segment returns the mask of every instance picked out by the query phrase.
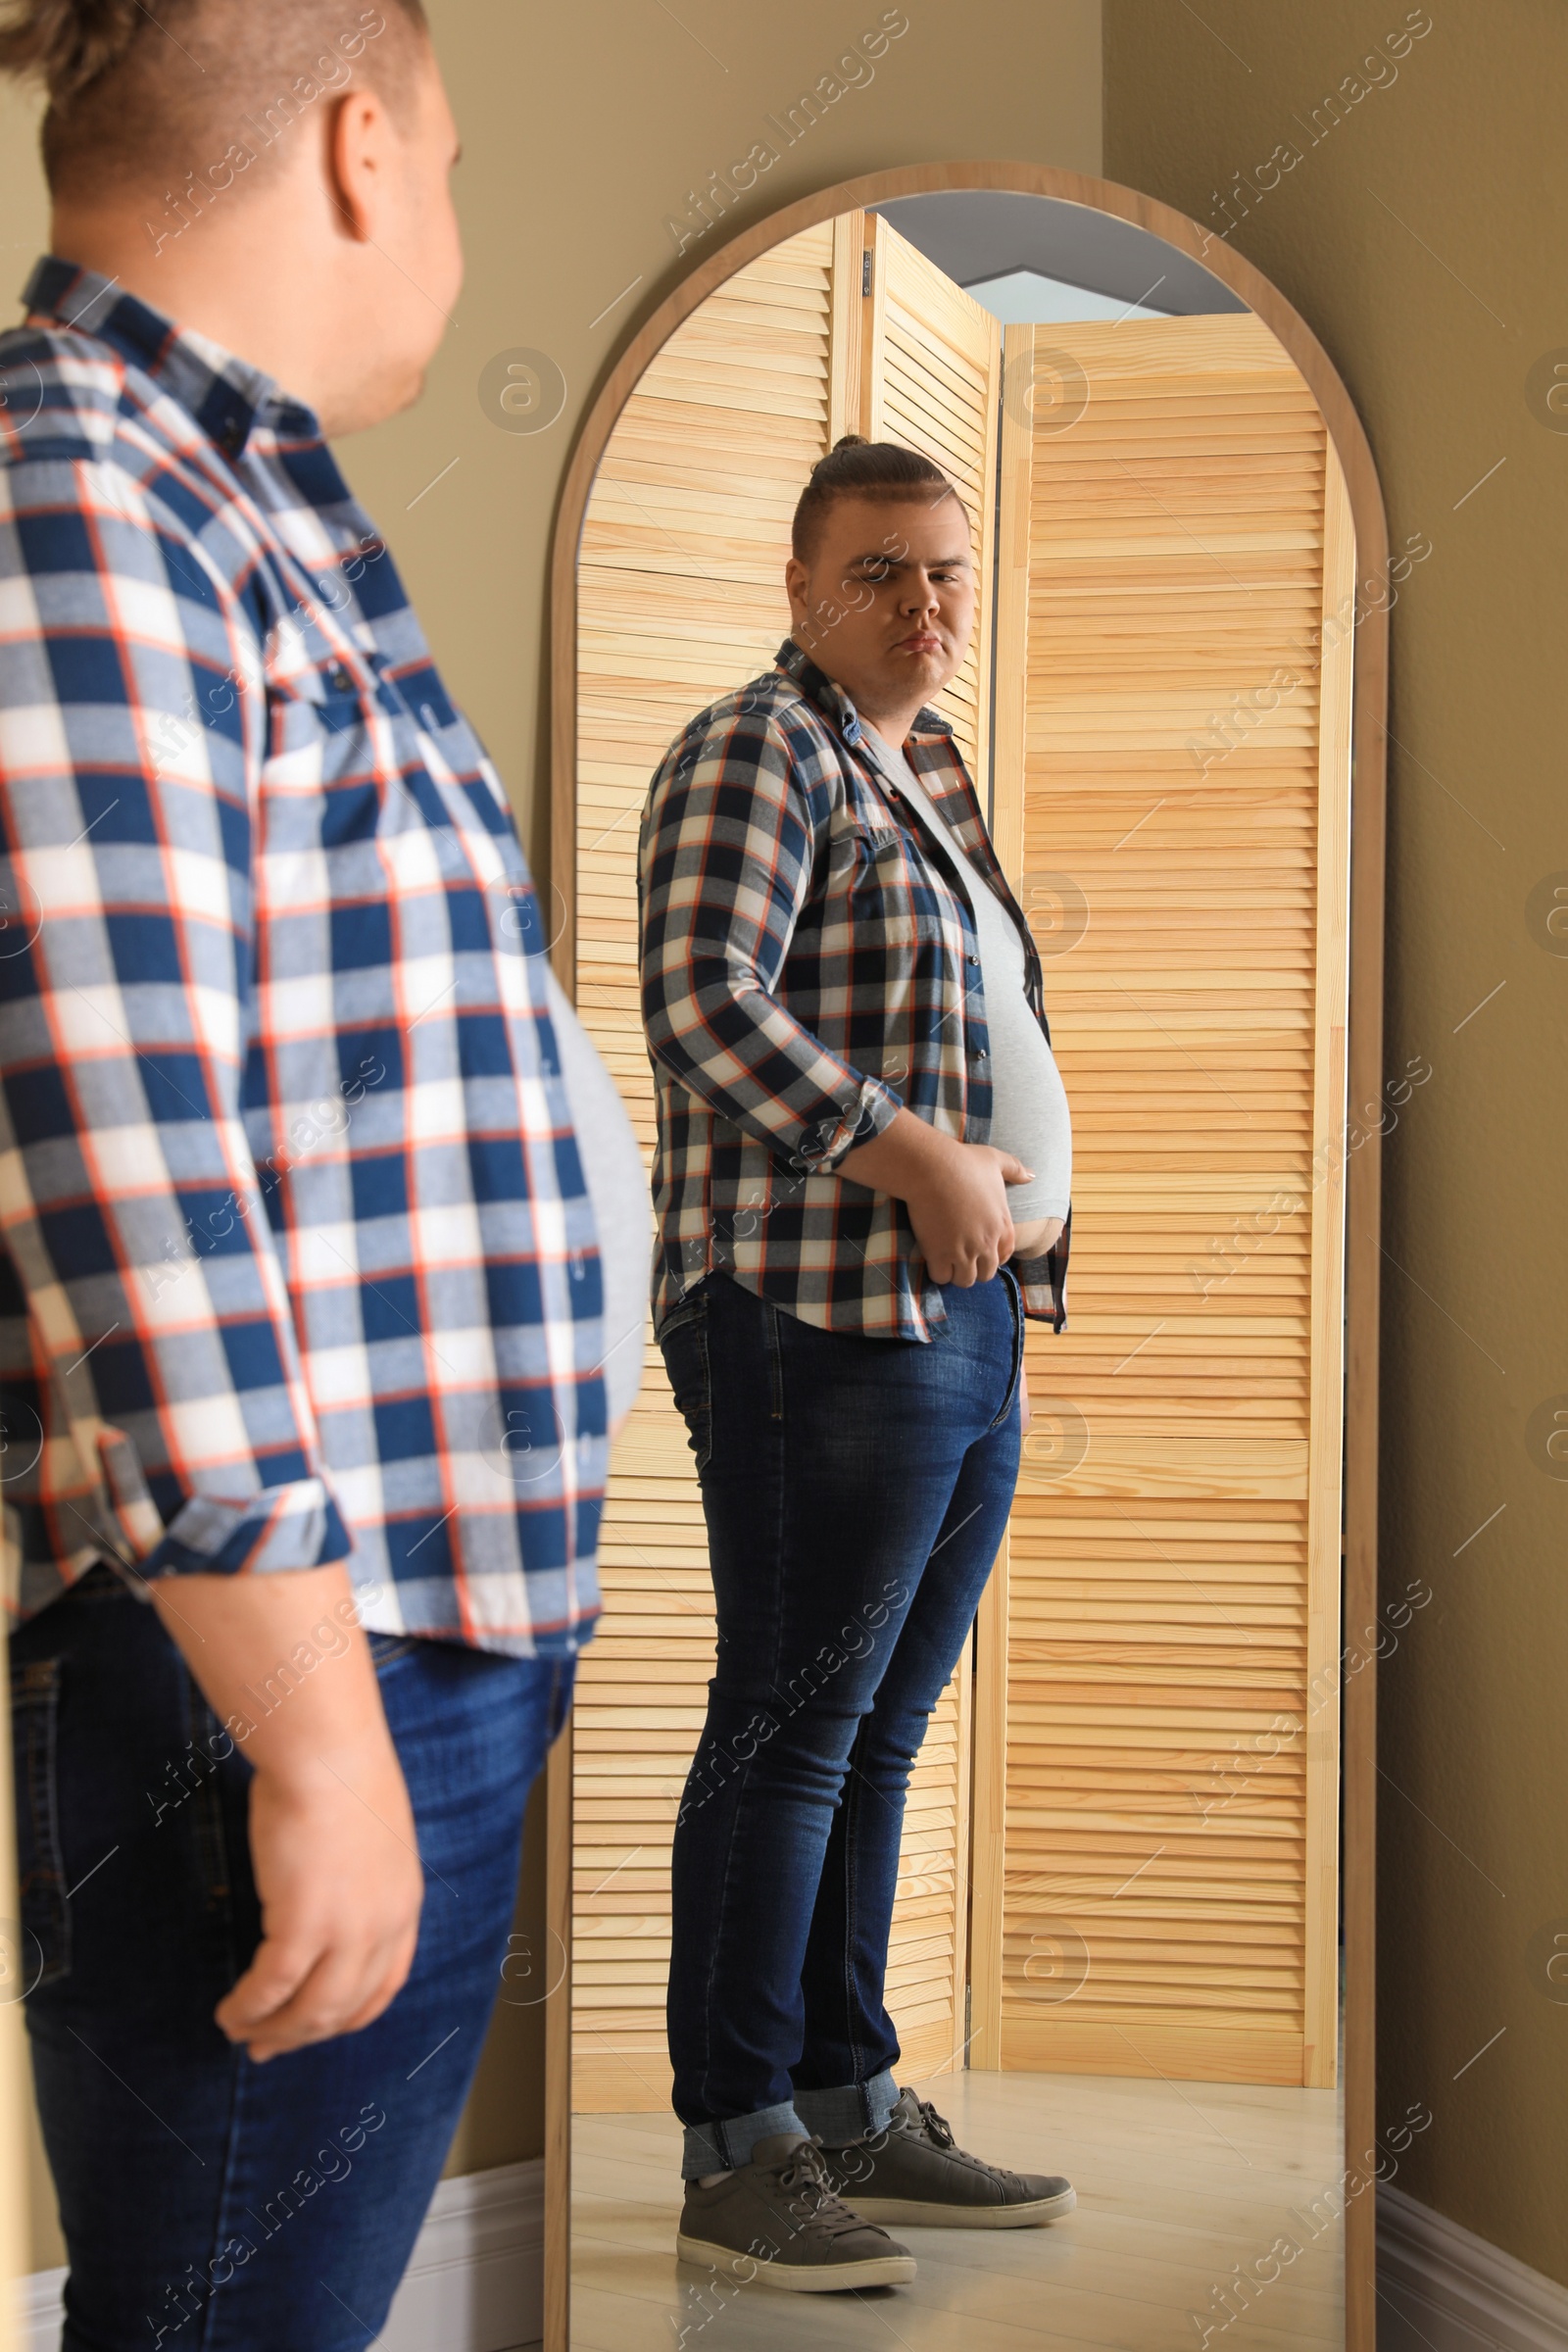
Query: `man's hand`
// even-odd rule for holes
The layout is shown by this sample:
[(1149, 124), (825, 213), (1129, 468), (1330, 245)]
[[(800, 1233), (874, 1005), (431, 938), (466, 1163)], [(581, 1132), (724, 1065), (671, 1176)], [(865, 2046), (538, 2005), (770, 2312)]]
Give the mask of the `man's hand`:
[[(346, 1570), (338, 1567), (250, 1576), (172, 1576), (150, 1586), (160, 1616), (219, 1718), (256, 1768), (250, 1791), (249, 1838), (253, 1873), (262, 1908), (263, 1938), (248, 1969), (214, 2012), (220, 2029), (259, 2061), (368, 2025), (386, 2008), (404, 1983), (413, 1960), (424, 1888), (413, 1815)], [(289, 1662), (300, 1651), (316, 1659), (307, 1669)]]
[(989, 1146), (964, 1144), (940, 1133), (904, 1107), (887, 1129), (846, 1155), (838, 1171), (853, 1180), (904, 1200), (933, 1282), (967, 1287), (992, 1279), (1014, 1250), (1014, 1236), (1005, 1186), (1029, 1181), (1034, 1173), (1013, 1155)]
[(1006, 1185), (1028, 1182), (1033, 1174), (1013, 1155), (989, 1146), (956, 1144), (926, 1180), (903, 1197), (933, 1282), (967, 1287), (990, 1280), (1013, 1253), (1015, 1237), (1006, 1198)]
[(252, 1868), (262, 1905), (263, 1938), (248, 1969), (215, 2012), (219, 2026), (257, 2061), (368, 2025), (389, 2005), (407, 1977), (415, 1952), (423, 1887), (413, 1818), (397, 1757), (383, 1726), (379, 1738), (369, 1735), (351, 1747), (322, 1752), (313, 1768), (287, 1774), (261, 1768), (251, 1785), (249, 1823)]

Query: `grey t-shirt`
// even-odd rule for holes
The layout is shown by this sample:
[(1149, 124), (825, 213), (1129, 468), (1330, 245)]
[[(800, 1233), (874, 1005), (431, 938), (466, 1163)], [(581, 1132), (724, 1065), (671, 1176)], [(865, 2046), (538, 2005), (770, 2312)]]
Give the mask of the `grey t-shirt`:
[(1016, 1154), (1035, 1174), (1031, 1184), (1008, 1187), (1007, 1203), (1015, 1224), (1067, 1215), (1071, 1194), (1071, 1135), (1069, 1107), (1053, 1052), (1027, 1001), (1024, 944), (1010, 916), (932, 803), (906, 757), (865, 724), (861, 738), (884, 773), (927, 823), (936, 839), (950, 850), (965, 883), (977, 932), (981, 980), (990, 1044), (993, 1103), (990, 1142)]
[(546, 971), (550, 1008), (562, 1060), (562, 1070), (597, 1228), (603, 1287), (604, 1375), (610, 1421), (618, 1421), (634, 1402), (643, 1375), (653, 1224), (649, 1182), (635, 1135), (612, 1078), (552, 971)]

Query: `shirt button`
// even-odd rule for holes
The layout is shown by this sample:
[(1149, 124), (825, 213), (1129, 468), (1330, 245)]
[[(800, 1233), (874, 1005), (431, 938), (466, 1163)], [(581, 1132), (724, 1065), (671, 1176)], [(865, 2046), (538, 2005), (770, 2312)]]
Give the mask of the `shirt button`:
[(966, 959), (969, 964), (978, 966), (981, 960), (980, 956), (977, 953), (971, 952), (967, 954)]
[(220, 446), (231, 457), (237, 456), (243, 447), (246, 437), (246, 431), (242, 420), (234, 416), (224, 418), (220, 437)]
[(356, 684), (352, 674), (344, 664), (338, 663), (328, 672), (328, 682), (335, 692), (343, 694), (353, 694), (356, 690)]

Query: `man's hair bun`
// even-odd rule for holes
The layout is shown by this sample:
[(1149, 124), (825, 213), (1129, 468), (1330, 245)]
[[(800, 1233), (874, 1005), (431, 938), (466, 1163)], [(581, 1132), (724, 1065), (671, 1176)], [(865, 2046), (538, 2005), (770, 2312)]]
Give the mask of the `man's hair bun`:
[(846, 497), (934, 504), (951, 497), (963, 506), (954, 485), (939, 464), (905, 445), (873, 441), (853, 432), (841, 437), (830, 452), (815, 463), (797, 505), (792, 527), (792, 548), (799, 561), (809, 562), (819, 542), (824, 518), (836, 500)]
[(52, 105), (61, 108), (126, 55), (144, 21), (135, 0), (12, 0), (0, 12), (0, 72), (41, 81)]

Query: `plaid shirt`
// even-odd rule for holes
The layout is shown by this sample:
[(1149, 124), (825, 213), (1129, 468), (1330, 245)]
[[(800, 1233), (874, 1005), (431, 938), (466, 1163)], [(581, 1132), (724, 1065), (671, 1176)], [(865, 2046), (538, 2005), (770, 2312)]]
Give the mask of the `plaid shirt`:
[(544, 926), (503, 792), (471, 730), (449, 703), (384, 544), (350, 496), (314, 417), (259, 372), (85, 271), (49, 260), (27, 287), (28, 323), (0, 337), (0, 1367), (5, 1558), (13, 1612), (35, 1612), (101, 1556), (116, 1560), (136, 1588), (167, 1573), (302, 1569), (346, 1559), (367, 1624), (530, 1657), (574, 1651), (596, 1612), (595, 1556), (606, 1458), (599, 1253), (547, 1004)]
[[(639, 844), (642, 1005), (656, 1084), (655, 1198), (660, 1233), (652, 1295), (657, 1329), (687, 1289), (716, 1267), (794, 1314), (827, 1329), (925, 1340), (946, 1312), (940, 1289), (929, 1281), (904, 1203), (835, 1173), (844, 1155), (887, 1127), (901, 1104), (963, 1142), (988, 1141), (992, 1095), (977, 933), (959, 863), (906, 807), (864, 747), (853, 703), (788, 639), (773, 670), (699, 713), (675, 741), (654, 778)], [(1038, 953), (990, 844), (977, 798), (947, 723), (928, 708), (920, 711), (904, 750), (938, 812), (1020, 927), (1029, 1001), (1049, 1040)], [(1047, 1256), (1015, 1265), (1029, 1313), (1063, 1329), (1068, 1233)]]

